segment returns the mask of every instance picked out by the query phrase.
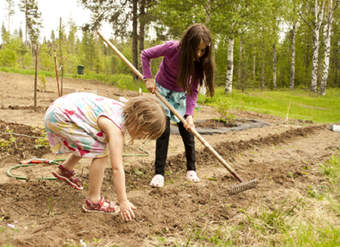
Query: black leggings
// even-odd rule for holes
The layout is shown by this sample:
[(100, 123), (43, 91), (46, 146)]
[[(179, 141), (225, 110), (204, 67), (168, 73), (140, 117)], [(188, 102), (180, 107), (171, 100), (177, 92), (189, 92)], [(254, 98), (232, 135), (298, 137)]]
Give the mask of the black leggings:
[[(157, 139), (156, 144), (155, 170), (155, 174), (160, 174), (164, 176), (164, 171), (167, 157), (168, 147), (170, 135), (170, 119), (171, 118), (167, 117), (166, 125), (166, 129), (160, 138)], [(178, 122), (177, 125), (185, 147), (185, 151), (187, 163), (187, 170), (196, 170), (195, 163), (195, 145), (194, 138), (193, 134), (185, 129), (182, 122)]]

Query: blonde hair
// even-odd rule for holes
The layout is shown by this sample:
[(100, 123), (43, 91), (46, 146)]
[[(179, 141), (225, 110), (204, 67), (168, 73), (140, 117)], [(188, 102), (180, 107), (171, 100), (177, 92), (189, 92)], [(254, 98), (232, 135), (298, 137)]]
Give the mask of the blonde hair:
[(128, 132), (132, 140), (137, 139), (156, 139), (162, 135), (165, 130), (166, 126), (166, 119), (165, 115), (164, 110), (159, 101), (155, 97), (147, 96), (138, 96), (128, 100), (123, 109), (124, 127)]

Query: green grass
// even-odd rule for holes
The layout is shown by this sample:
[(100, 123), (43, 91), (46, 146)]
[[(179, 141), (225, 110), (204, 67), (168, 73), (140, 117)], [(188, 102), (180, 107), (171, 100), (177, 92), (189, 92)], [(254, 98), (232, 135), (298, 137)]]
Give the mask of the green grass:
[(326, 96), (321, 96), (302, 89), (296, 89), (292, 90), (284, 89), (272, 91), (270, 90), (252, 90), (245, 93), (234, 89), (232, 94), (227, 97), (224, 93), (224, 88), (217, 88), (215, 95), (213, 98), (201, 95), (199, 94), (198, 103), (211, 105), (217, 108), (226, 103), (225, 109), (250, 111), (277, 116), (284, 118), (292, 119), (309, 120), (320, 123), (335, 123), (340, 121), (340, 89), (327, 89)]
[(309, 224), (307, 225), (300, 225), (295, 229), (296, 233), (292, 233), (288, 238), (281, 246), (290, 247), (294, 247), (298, 246), (305, 247), (303, 246), (314, 247), (333, 247), (340, 246), (340, 229), (335, 227), (331, 225), (326, 227), (320, 227)]

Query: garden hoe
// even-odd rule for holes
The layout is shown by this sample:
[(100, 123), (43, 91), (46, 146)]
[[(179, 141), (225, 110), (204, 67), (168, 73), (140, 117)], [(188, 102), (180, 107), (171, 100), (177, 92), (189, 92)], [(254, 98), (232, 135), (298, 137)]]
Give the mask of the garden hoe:
[[(205, 147), (209, 149), (209, 150), (221, 163), (225, 167), (240, 183), (233, 186), (228, 190), (229, 194), (236, 194), (255, 187), (258, 184), (256, 179), (251, 180), (247, 182), (243, 182), (241, 178), (231, 167), (213, 148), (195, 129), (191, 129), (191, 131), (194, 135)], [(143, 76), (125, 57), (111, 42), (104, 38), (102, 34), (97, 31), (98, 34), (109, 47), (126, 63), (139, 78), (139, 79), (143, 80)], [(155, 94), (159, 99), (163, 103), (168, 107), (181, 122), (185, 123), (186, 120), (176, 111), (174, 107), (167, 102), (159, 93), (157, 90)]]

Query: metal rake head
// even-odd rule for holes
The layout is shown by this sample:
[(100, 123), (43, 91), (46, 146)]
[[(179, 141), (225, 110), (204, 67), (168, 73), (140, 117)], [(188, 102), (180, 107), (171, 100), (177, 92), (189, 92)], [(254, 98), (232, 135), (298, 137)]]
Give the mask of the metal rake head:
[(254, 179), (249, 181), (240, 183), (233, 186), (229, 189), (228, 193), (229, 195), (233, 195), (250, 189), (255, 188), (257, 184), (258, 183), (256, 179)]

